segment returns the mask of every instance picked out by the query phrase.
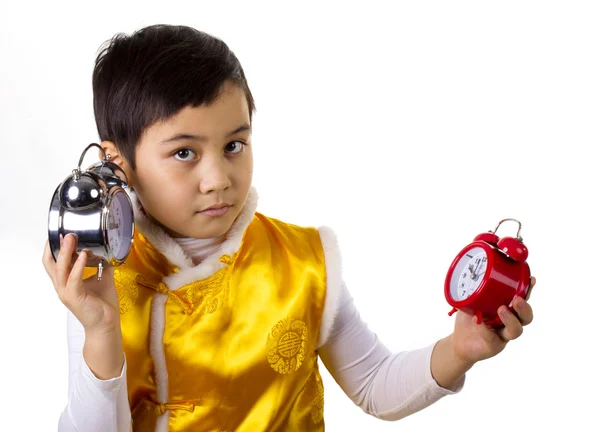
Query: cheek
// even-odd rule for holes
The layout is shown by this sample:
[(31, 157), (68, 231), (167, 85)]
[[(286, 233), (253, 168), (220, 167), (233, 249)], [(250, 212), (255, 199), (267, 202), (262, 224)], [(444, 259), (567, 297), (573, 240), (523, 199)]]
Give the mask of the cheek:
[(189, 177), (183, 179), (170, 176), (163, 176), (163, 177), (155, 181), (154, 188), (157, 204), (159, 206), (163, 203), (173, 206), (181, 207), (190, 202), (197, 189), (192, 181), (190, 181)]
[(157, 169), (155, 170), (146, 170), (138, 175), (138, 180), (140, 191), (146, 198), (146, 200), (150, 202), (155, 206), (164, 203), (172, 203), (180, 201), (185, 198), (186, 194), (192, 186), (190, 180), (186, 181), (182, 176), (164, 169)]
[(237, 166), (234, 172), (235, 177), (238, 182), (243, 184), (250, 183), (253, 173), (253, 158), (251, 153), (246, 156), (242, 162)]

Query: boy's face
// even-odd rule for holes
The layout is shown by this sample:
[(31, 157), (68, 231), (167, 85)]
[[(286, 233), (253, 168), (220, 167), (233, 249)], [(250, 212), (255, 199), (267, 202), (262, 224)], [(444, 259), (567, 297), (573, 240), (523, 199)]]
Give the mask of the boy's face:
[[(146, 129), (136, 149), (136, 169), (134, 173), (125, 163), (124, 169), (146, 213), (174, 237), (214, 238), (226, 233), (242, 210), (251, 185), (253, 169), (252, 150), (250, 144), (251, 134), (248, 104), (243, 90), (233, 83), (226, 82), (220, 97), (210, 105), (204, 105), (195, 108), (187, 107), (168, 120), (156, 123)], [(227, 205), (225, 209), (209, 211), (205, 209), (214, 206)]]

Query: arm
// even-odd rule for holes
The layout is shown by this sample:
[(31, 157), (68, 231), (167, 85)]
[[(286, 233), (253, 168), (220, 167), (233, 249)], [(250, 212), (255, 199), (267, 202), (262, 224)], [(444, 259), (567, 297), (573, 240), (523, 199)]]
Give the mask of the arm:
[[(435, 379), (431, 372), (437, 373), (438, 366), (448, 353), (445, 340), (421, 349), (392, 354), (361, 319), (346, 286), (342, 284), (336, 316), (329, 337), (318, 350), (323, 362), (333, 377), (347, 395), (366, 412), (376, 417), (386, 420), (398, 420), (416, 412), (432, 404), (446, 395), (455, 393), (461, 390), (465, 379), (463, 367), (450, 368)], [(441, 387), (438, 382), (448, 384), (448, 388)]]
[(69, 234), (62, 239), (59, 255), (55, 262), (47, 240), (42, 261), (60, 300), (68, 309), (69, 381), (68, 403), (59, 420), (59, 432), (87, 431), (119, 432), (130, 430), (131, 416), (127, 399), (126, 376), (126, 367), (123, 353), (118, 296), (114, 283), (114, 269), (110, 266), (106, 267), (102, 280), (92, 277), (86, 277), (86, 265), (88, 254), (85, 250), (77, 253), (78, 237), (73, 234)]
[[(126, 372), (126, 361), (122, 359), (122, 367), (114, 377), (103, 380), (94, 375), (83, 355), (91, 355), (98, 359), (98, 349), (92, 344), (84, 348), (86, 341), (85, 331), (82, 325), (72, 313), (68, 312), (69, 381), (68, 404), (60, 416), (58, 432), (77, 432), (81, 431), (92, 432), (126, 432), (131, 430), (131, 416), (127, 393)], [(100, 372), (102, 374), (112, 374), (109, 370)]]

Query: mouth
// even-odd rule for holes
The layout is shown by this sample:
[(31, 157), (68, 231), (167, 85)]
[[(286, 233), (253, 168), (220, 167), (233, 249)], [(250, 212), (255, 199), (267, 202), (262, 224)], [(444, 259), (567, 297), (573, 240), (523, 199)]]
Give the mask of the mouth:
[(218, 204), (216, 204), (206, 208), (203, 210), (196, 212), (199, 214), (210, 216), (220, 216), (224, 215), (229, 211), (232, 206), (228, 204), (222, 203)]

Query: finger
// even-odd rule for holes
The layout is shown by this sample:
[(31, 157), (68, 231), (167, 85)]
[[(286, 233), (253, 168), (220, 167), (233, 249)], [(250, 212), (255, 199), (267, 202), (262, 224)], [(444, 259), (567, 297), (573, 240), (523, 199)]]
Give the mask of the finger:
[(43, 264), (46, 271), (55, 286), (55, 268), (56, 264), (52, 255), (50, 248), (49, 241), (46, 242), (42, 259)]
[(525, 297), (525, 300), (529, 300), (532, 291), (534, 286), (536, 285), (536, 279), (535, 277), (531, 277), (530, 282), (530, 286), (527, 293)]
[(517, 316), (511, 312), (509, 308), (505, 306), (501, 306), (498, 310), (498, 314), (504, 326), (498, 333), (501, 339), (506, 342), (513, 340), (517, 338), (521, 335), (523, 331), (523, 327)]
[(524, 299), (520, 297), (518, 297), (513, 300), (512, 305), (514, 309), (517, 314), (518, 318), (523, 326), (529, 325), (533, 319), (533, 311), (530, 304)]
[(62, 243), (56, 264), (56, 280), (59, 290), (63, 290), (66, 285), (71, 271), (71, 259), (77, 245), (77, 236), (73, 234), (68, 234), (64, 239)]
[[(75, 263), (77, 259), (78, 259), (79, 255), (77, 252), (76, 248), (75, 248), (70, 258), (70, 264), (71, 270)], [(61, 234), (61, 246), (63, 241)], [(76, 243), (76, 247), (77, 246), (78, 240)], [(73, 235), (77, 236), (74, 234), (73, 234)]]
[(66, 284), (65, 293), (65, 298), (69, 299), (69, 301), (77, 301), (85, 296), (85, 290), (83, 287), (82, 281), (87, 258), (86, 252), (82, 251), (75, 262), (69, 276)]
[(80, 255), (79, 253), (75, 252), (74, 251), (70, 258), (71, 266), (72, 268), (75, 264)]
[(483, 321), (479, 324), (477, 324), (477, 317), (473, 315), (472, 321), (475, 325), (478, 333), (482, 340), (488, 344), (492, 344), (497, 343), (499, 338), (497, 333), (488, 327)]

